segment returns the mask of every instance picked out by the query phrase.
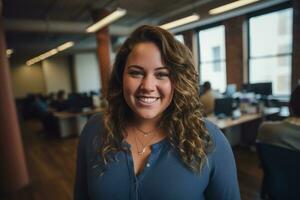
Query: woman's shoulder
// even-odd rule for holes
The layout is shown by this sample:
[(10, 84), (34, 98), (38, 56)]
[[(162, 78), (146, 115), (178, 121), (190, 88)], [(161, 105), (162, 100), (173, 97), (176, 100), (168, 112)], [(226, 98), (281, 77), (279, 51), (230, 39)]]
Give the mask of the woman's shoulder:
[(91, 117), (90, 117), (88, 121), (81, 132), (80, 139), (80, 143), (82, 143), (88, 146), (90, 145), (87, 144), (92, 144), (91, 146), (96, 146), (100, 144), (94, 144), (96, 140), (99, 143), (101, 134), (104, 129), (103, 116), (103, 114), (96, 114)]
[(83, 129), (83, 133), (85, 131), (87, 131), (95, 130), (103, 128), (104, 124), (103, 123), (103, 114), (101, 113), (97, 113), (99, 114), (92, 115), (87, 122)]
[(219, 128), (219, 127), (207, 119), (205, 119), (205, 125), (207, 129), (209, 135), (211, 136), (213, 147), (212, 155), (222, 155), (232, 151), (231, 148), (231, 147), (227, 139), (223, 133)]
[(223, 142), (227, 142), (227, 141), (224, 135), (217, 125), (216, 125), (212, 122), (207, 119), (203, 120), (205, 121), (205, 125), (207, 130), (213, 141), (214, 145), (216, 145), (216, 143)]
[(210, 170), (210, 179), (208, 188), (206, 192), (207, 198), (212, 199), (240, 199), (239, 188), (237, 178), (236, 168), (234, 156), (230, 145), (224, 134), (222, 132), (215, 124), (206, 119), (205, 120), (205, 124), (208, 132), (212, 139), (214, 148), (213, 151), (208, 154), (208, 159), (209, 161), (208, 166)]

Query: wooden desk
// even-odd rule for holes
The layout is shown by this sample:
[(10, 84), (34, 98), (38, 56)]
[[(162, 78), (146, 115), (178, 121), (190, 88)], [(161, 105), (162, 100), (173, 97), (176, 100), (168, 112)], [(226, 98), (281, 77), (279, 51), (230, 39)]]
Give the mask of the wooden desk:
[(248, 114), (244, 114), (240, 116), (240, 117), (236, 119), (228, 118), (223, 119), (219, 119), (215, 116), (209, 116), (208, 119), (217, 125), (220, 129), (224, 129), (228, 128), (245, 123), (270, 115), (276, 114), (280, 112), (280, 109), (278, 108), (266, 108), (264, 112), (262, 113)]
[(242, 115), (238, 118), (234, 119), (230, 118), (220, 119), (214, 116), (209, 116), (208, 119), (217, 125), (222, 131), (228, 140), (231, 145), (234, 146), (240, 144), (246, 145), (250, 144), (255, 140), (257, 132), (257, 129), (261, 120), (265, 117), (272, 115), (278, 114), (281, 110), (278, 108), (266, 108), (263, 113), (248, 114), (244, 114)]
[(78, 112), (74, 113), (75, 112), (69, 112), (65, 111), (61, 112), (53, 112), (54, 116), (58, 119), (59, 127), (59, 133), (61, 138), (65, 138), (71, 135), (75, 135), (79, 136), (82, 130), (88, 119), (88, 117), (94, 114), (103, 112), (105, 108), (96, 108), (90, 110)]

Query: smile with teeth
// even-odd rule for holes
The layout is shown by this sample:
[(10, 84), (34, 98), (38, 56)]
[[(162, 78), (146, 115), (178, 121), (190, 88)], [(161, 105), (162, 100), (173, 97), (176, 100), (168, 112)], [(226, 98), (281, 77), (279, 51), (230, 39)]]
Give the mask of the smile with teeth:
[(160, 98), (158, 97), (149, 97), (139, 96), (137, 97), (138, 101), (143, 102), (141, 103), (151, 104), (155, 102)]

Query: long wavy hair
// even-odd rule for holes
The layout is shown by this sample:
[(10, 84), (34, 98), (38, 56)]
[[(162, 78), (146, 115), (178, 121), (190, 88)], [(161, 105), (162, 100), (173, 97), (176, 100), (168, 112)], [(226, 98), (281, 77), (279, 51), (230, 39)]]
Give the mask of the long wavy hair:
[(140, 43), (147, 42), (152, 42), (159, 48), (162, 58), (162, 62), (169, 68), (171, 81), (174, 89), (173, 99), (168, 107), (163, 113), (160, 122), (160, 126), (167, 135), (169, 141), (173, 148), (177, 150), (182, 161), (187, 167), (196, 172), (200, 172), (206, 160), (208, 151), (212, 145), (211, 138), (206, 129), (199, 98), (198, 75), (195, 68), (190, 50), (184, 45), (177, 41), (171, 33), (161, 28), (147, 25), (143, 25), (134, 31), (120, 48), (117, 54), (110, 79), (107, 96), (108, 106), (104, 116), (104, 122), (105, 130), (102, 136), (101, 145), (99, 151), (104, 163), (108, 163), (112, 154), (122, 150), (121, 144), (124, 137), (122, 134), (130, 118), (133, 114), (131, 110), (125, 101), (123, 94), (123, 72), (129, 55), (135, 46)]

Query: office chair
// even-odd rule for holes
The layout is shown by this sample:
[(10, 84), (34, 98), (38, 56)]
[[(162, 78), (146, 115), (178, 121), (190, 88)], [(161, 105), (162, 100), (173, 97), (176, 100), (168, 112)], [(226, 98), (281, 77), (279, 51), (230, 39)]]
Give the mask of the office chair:
[(262, 166), (264, 175), (262, 184), (261, 189), (261, 197), (264, 199), (278, 200), (291, 199), (300, 199), (300, 189), (299, 185), (300, 177), (300, 151), (293, 151), (285, 148), (267, 144), (257, 141), (256, 144), (258, 153)]

